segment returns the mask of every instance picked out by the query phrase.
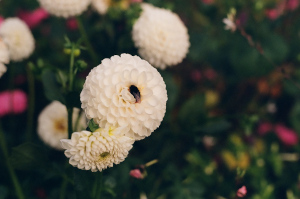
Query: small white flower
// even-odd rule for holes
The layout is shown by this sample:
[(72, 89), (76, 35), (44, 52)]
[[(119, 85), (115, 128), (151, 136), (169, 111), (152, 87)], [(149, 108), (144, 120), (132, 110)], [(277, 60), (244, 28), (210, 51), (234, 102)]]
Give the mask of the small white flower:
[(18, 18), (8, 18), (1, 24), (0, 29), (0, 35), (3, 39), (6, 44), (7, 44), (9, 52), (10, 60), (16, 61), (20, 61), (24, 59), (29, 57), (33, 52), (35, 47), (35, 42), (32, 34), (30, 30), (26, 24), (21, 20)]
[(100, 14), (102, 15), (106, 14), (107, 11), (111, 3), (111, 0), (92, 0), (92, 3), (91, 4), (94, 9)]
[(51, 14), (56, 16), (58, 17), (62, 17), (66, 18), (73, 17), (79, 15), (85, 11), (91, 2), (91, 0), (38, 0), (42, 8), (43, 8)]
[[(44, 143), (55, 149), (62, 150), (60, 140), (68, 138), (67, 109), (64, 105), (57, 101), (54, 101), (43, 109), (38, 118), (38, 124), (37, 131), (39, 136)], [(83, 113), (78, 119), (79, 109), (75, 108), (73, 110), (73, 125), (76, 129), (73, 130), (77, 131), (85, 129), (87, 125), (85, 117)]]
[(122, 135), (122, 128), (109, 128), (101, 129), (101, 128), (92, 133), (88, 131), (84, 131), (78, 132), (73, 133), (71, 139), (62, 139), (61, 142), (63, 148), (66, 149), (65, 153), (66, 157), (70, 158), (69, 163), (75, 167), (84, 170), (91, 170), (92, 172), (101, 171), (109, 167), (113, 167), (113, 164), (118, 164), (123, 161), (128, 155), (129, 150), (132, 148), (133, 140), (128, 137)]
[(132, 33), (132, 37), (135, 45), (139, 50), (139, 54), (151, 64), (159, 68), (164, 69), (168, 66), (175, 65), (181, 62), (186, 56), (188, 49), (190, 45), (189, 41), (189, 37), (187, 29), (177, 14), (165, 9), (157, 8), (148, 4), (142, 4), (143, 11), (138, 19), (135, 23), (133, 27)]
[(234, 21), (232, 19), (228, 18), (224, 18), (223, 21), (225, 24), (225, 30), (231, 30), (233, 33), (236, 29), (236, 25)]
[(0, 79), (7, 70), (6, 66), (0, 62)]
[(224, 17), (223, 22), (225, 25), (225, 30), (231, 30), (233, 33), (237, 28), (235, 21), (236, 10), (233, 8), (232, 8), (229, 13), (228, 15), (227, 13), (227, 18), (225, 18)]
[(82, 91), (80, 97), (82, 103), (82, 107), (85, 112), (88, 119), (93, 119), (101, 127), (107, 125), (119, 127), (126, 127), (125, 135), (137, 140), (142, 139), (151, 134), (160, 124), (164, 116), (166, 109), (167, 93), (165, 84), (159, 72), (146, 61), (137, 56), (132, 56), (128, 54), (123, 54), (120, 56), (114, 56), (109, 59), (104, 59), (101, 64), (93, 69), (87, 77)]

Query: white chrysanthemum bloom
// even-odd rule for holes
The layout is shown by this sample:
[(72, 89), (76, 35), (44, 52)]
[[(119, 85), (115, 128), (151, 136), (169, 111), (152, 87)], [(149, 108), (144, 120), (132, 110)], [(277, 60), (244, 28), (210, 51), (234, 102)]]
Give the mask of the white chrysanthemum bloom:
[(127, 127), (127, 132), (124, 134), (136, 140), (142, 139), (151, 134), (160, 124), (164, 116), (166, 109), (167, 93), (165, 84), (159, 72), (146, 61), (137, 56), (132, 56), (128, 54), (123, 54), (120, 56), (114, 56), (109, 59), (104, 59), (101, 64), (93, 69), (87, 77), (82, 91), (80, 97), (82, 103), (82, 107), (85, 112), (88, 119), (93, 119), (101, 127), (107, 125), (119, 127)]
[[(67, 122), (68, 118), (66, 106), (61, 103), (57, 101), (54, 101), (43, 109), (38, 118), (38, 124), (37, 131), (39, 136), (43, 142), (53, 148), (58, 150), (62, 150), (60, 139), (68, 139), (68, 124)], [(79, 109), (75, 108), (73, 110), (73, 126), (75, 131), (79, 131), (84, 129), (88, 126), (84, 114), (79, 115)]]
[(133, 26), (132, 37), (136, 47), (138, 48), (139, 54), (151, 64), (159, 68), (164, 69), (168, 66), (175, 65), (181, 62), (185, 58), (188, 51), (190, 45), (189, 41), (189, 37), (187, 29), (177, 14), (165, 9), (157, 8), (148, 4), (143, 4), (142, 6), (143, 10), (140, 16)]
[(91, 0), (38, 0), (42, 8), (43, 8), (51, 14), (56, 16), (58, 17), (62, 17), (66, 18), (73, 17), (79, 15), (85, 11), (91, 2)]
[(6, 66), (0, 62), (0, 79), (7, 70)]
[(65, 154), (69, 159), (70, 157), (69, 163), (75, 167), (84, 170), (91, 170), (92, 172), (101, 171), (109, 167), (113, 167), (113, 164), (118, 164), (123, 161), (128, 155), (129, 150), (132, 148), (133, 140), (130, 138), (122, 135), (122, 128), (100, 128), (92, 133), (88, 131), (84, 131), (78, 132), (73, 133), (71, 139), (62, 139), (61, 141), (63, 149), (66, 149)]
[(2, 38), (0, 36), (0, 63), (8, 64), (9, 62), (9, 51), (7, 46)]
[(8, 18), (1, 24), (0, 29), (0, 35), (3, 39), (6, 44), (7, 44), (9, 52), (10, 60), (16, 61), (20, 61), (24, 59), (29, 57), (33, 52), (35, 47), (35, 43), (34, 38), (30, 30), (26, 24), (21, 20), (18, 18)]
[(91, 4), (94, 9), (100, 14), (102, 15), (106, 14), (107, 11), (111, 3), (111, 0), (92, 0), (92, 3)]

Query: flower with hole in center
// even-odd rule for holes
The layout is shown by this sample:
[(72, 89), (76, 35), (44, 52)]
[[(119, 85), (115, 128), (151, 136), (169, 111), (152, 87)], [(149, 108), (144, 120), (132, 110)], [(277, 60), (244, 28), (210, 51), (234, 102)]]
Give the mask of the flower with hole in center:
[(58, 17), (62, 17), (67, 18), (76, 16), (81, 14), (87, 9), (91, 2), (91, 0), (38, 0), (38, 3), (39, 1), (41, 7), (43, 8), (49, 13)]
[(143, 3), (142, 6), (143, 11), (140, 16), (135, 23), (133, 27), (132, 34), (132, 38), (135, 45), (138, 49), (139, 54), (152, 65), (161, 69), (164, 69), (168, 66), (179, 64), (185, 58), (188, 51), (190, 45), (188, 32), (186, 27), (177, 14), (174, 13), (169, 10), (158, 8), (153, 6), (149, 4)]
[(29, 28), (23, 21), (18, 18), (6, 18), (0, 27), (0, 35), (8, 47), (9, 52), (10, 60), (15, 61), (20, 61), (24, 59), (29, 57), (33, 52), (35, 47), (35, 42), (32, 34)]
[(146, 61), (137, 56), (132, 56), (128, 54), (123, 54), (120, 56), (114, 56), (109, 59), (102, 60), (102, 63), (93, 69), (91, 71), (87, 77), (82, 91), (80, 97), (82, 105), (88, 119), (92, 119), (102, 128), (106, 126), (126, 127), (124, 130), (124, 134), (136, 140), (140, 140), (151, 134), (160, 124), (164, 116), (166, 109), (167, 94), (165, 82), (159, 72)]
[[(68, 118), (66, 106), (61, 103), (57, 101), (54, 101), (43, 109), (38, 118), (38, 124), (37, 131), (39, 136), (43, 142), (53, 148), (58, 150), (62, 150), (60, 140), (68, 138), (68, 127), (67, 120)], [(76, 131), (82, 130), (86, 128), (87, 124), (86, 123), (86, 119), (84, 114), (79, 115), (79, 109), (75, 108), (73, 110), (73, 126)]]
[(92, 172), (101, 171), (109, 167), (113, 167), (114, 164), (118, 164), (125, 160), (131, 148), (134, 141), (130, 138), (126, 136), (123, 136), (122, 128), (118, 128), (109, 127), (105, 128), (100, 128), (93, 132), (85, 131), (77, 132), (73, 133), (71, 139), (62, 139), (61, 142), (63, 148), (66, 149), (65, 152), (66, 157), (70, 158), (69, 163), (73, 166), (83, 170), (91, 170)]

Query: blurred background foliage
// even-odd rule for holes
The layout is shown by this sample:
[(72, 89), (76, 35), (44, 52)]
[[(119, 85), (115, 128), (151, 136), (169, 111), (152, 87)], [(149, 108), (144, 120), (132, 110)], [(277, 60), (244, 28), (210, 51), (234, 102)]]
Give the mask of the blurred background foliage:
[[(186, 59), (180, 64), (160, 72), (166, 82), (168, 94), (167, 111), (161, 126), (149, 137), (136, 143), (125, 161), (103, 172), (104, 183), (103, 198), (140, 198), (144, 193), (148, 198), (167, 199), (211, 199), (236, 198), (236, 191), (245, 184), (248, 191), (245, 198), (258, 199), (295, 199), (300, 197), (300, 182), (299, 147), (298, 140), (300, 129), (300, 68), (300, 7), (284, 11), (273, 17), (269, 13), (285, 0), (201, 0), (148, 0), (147, 2), (159, 7), (170, 9), (179, 15), (188, 28), (191, 46)], [(89, 171), (83, 171), (71, 167), (63, 153), (49, 148), (38, 139), (35, 128), (39, 112), (52, 100), (64, 101), (60, 83), (55, 75), (58, 70), (63, 71), (68, 69), (69, 57), (63, 52), (66, 35), (72, 41), (77, 41), (81, 36), (79, 30), (68, 27), (67, 20), (51, 16), (31, 30), (37, 42), (35, 52), (28, 60), (18, 63), (9, 63), (9, 73), (0, 79), (0, 89), (19, 88), (27, 92), (29, 80), (26, 75), (26, 67), (33, 71), (35, 84), (35, 100), (34, 125), (31, 143), (24, 143), (27, 139), (25, 135), (27, 118), (27, 112), (20, 115), (10, 115), (1, 118), (6, 137), (11, 163), (16, 170), (27, 198), (86, 198), (95, 191), (93, 186), (96, 175)], [(76, 93), (80, 92), (86, 76), (91, 69), (99, 64), (102, 59), (123, 53), (138, 54), (131, 38), (131, 27), (141, 11), (139, 5), (134, 4), (128, 7), (116, 6), (110, 8), (107, 14), (102, 16), (90, 9), (80, 16), (81, 20), (97, 56), (93, 58), (87, 51), (81, 50), (80, 58), (87, 63), (87, 69), (79, 73), (76, 82)], [(1, 0), (0, 5), (0, 13), (4, 18), (16, 16), (20, 10), (33, 10), (40, 7), (36, 0)], [(5, 162), (0, 161), (0, 199), (14, 198), (14, 191), (7, 172)], [(241, 28), (234, 32), (225, 30), (222, 20), (226, 18), (231, 8), (235, 8)], [(146, 168), (147, 176), (143, 179), (136, 179), (129, 176), (129, 171), (154, 159), (158, 159), (158, 163)], [(283, 125), (296, 135), (296, 142), (291, 142), (288, 135), (280, 135), (276, 130), (275, 125)], [(264, 123), (272, 124), (267, 133), (260, 129)], [(75, 99), (74, 106), (80, 106), (78, 99)], [(256, 46), (250, 46), (249, 38), (254, 42)]]

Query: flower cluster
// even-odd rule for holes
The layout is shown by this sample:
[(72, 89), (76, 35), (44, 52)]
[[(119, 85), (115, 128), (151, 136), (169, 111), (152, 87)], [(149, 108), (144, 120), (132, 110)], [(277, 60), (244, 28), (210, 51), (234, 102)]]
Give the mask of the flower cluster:
[(70, 164), (79, 168), (93, 171), (105, 169), (123, 161), (132, 147), (133, 142), (144, 138), (152, 133), (160, 124), (165, 114), (167, 97), (166, 86), (159, 72), (146, 61), (137, 56), (132, 56), (128, 54), (123, 54), (120, 56), (114, 56), (109, 59), (104, 59), (101, 64), (91, 70), (87, 77), (82, 91), (80, 97), (82, 103), (82, 107), (88, 119), (91, 119), (101, 127), (94, 132), (85, 131), (73, 133), (71, 140), (66, 139), (62, 141), (66, 156), (70, 158)]

